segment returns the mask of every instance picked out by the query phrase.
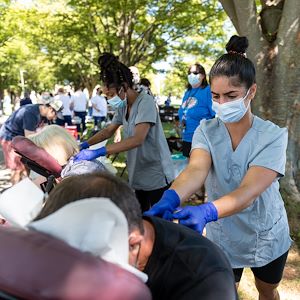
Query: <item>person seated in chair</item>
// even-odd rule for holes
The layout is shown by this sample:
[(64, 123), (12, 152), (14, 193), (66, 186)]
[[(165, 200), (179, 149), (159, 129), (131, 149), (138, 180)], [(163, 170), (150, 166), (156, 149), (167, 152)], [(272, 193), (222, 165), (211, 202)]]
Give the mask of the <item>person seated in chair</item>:
[[(147, 284), (152, 293), (153, 299), (193, 300), (200, 297), (204, 300), (213, 299), (233, 300), (237, 298), (233, 274), (231, 267), (222, 251), (214, 244), (196, 232), (183, 226), (154, 217), (142, 217), (141, 209), (133, 191), (128, 185), (119, 178), (103, 172), (68, 177), (55, 187), (35, 221), (28, 226), (69, 242), (84, 241), (86, 236), (86, 227), (97, 231), (89, 245), (88, 250), (85, 242), (77, 243), (78, 247), (90, 252), (99, 244), (99, 240), (106, 234), (101, 225), (101, 218), (95, 216), (95, 208), (89, 201), (96, 201), (88, 198), (97, 197), (98, 201), (102, 201), (100, 197), (108, 198), (125, 214), (128, 224), (129, 263), (133, 266), (147, 274), (148, 278)], [(65, 228), (79, 228), (83, 236), (76, 230), (69, 231), (67, 239), (61, 229), (62, 222)], [(72, 205), (77, 201), (81, 201), (77, 212)], [(86, 218), (81, 217), (84, 207)], [(90, 214), (86, 214), (86, 210), (90, 210)], [(67, 209), (72, 207), (72, 213)], [(86, 206), (82, 205), (85, 200)]]

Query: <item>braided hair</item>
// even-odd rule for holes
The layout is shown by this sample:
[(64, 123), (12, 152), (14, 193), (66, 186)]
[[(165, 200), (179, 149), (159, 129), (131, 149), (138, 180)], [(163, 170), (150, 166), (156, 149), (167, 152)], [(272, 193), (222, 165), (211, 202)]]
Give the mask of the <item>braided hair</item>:
[(117, 89), (123, 87), (126, 91), (126, 87), (133, 88), (133, 76), (129, 68), (118, 60), (118, 57), (110, 53), (104, 53), (98, 58), (98, 63), (100, 67), (100, 79), (104, 84), (107, 88), (113, 87)]
[(222, 55), (214, 64), (210, 72), (209, 76), (210, 84), (213, 78), (221, 76), (231, 77), (233, 80), (232, 84), (236, 86), (243, 85), (248, 89), (256, 82), (255, 75), (255, 69), (254, 65), (252, 61), (246, 57), (245, 53), (249, 45), (247, 37), (242, 37), (234, 35), (230, 39), (226, 46), (227, 53)]

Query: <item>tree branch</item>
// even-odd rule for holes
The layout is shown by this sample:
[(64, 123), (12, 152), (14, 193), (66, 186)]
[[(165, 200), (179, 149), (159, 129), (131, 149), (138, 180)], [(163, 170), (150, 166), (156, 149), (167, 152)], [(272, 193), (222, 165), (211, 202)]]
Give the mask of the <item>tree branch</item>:
[(239, 34), (240, 34), (240, 30), (239, 26), (238, 19), (236, 11), (234, 2), (230, 0), (220, 0), (220, 2), (223, 8), (230, 19), (233, 25), (238, 33)]
[(95, 19), (93, 15), (90, 12), (90, 18), (92, 29), (94, 33), (95, 37), (93, 40), (94, 40), (94, 45), (96, 46), (98, 53), (98, 55), (100, 55), (102, 51), (101, 52), (100, 46), (98, 40), (98, 31), (95, 23)]

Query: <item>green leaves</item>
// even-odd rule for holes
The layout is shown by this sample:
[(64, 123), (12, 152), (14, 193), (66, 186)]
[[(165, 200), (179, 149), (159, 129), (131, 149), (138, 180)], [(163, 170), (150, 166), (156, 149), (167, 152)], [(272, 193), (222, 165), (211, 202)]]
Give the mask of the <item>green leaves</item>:
[[(0, 12), (4, 17), (4, 27), (0, 29), (0, 52), (8, 54), (10, 52), (6, 45), (2, 46), (7, 40), (12, 39), (22, 41), (30, 51), (25, 55), (21, 47), (14, 55), (20, 56), (15, 60), (16, 68), (21, 68), (20, 64), (28, 65), (31, 61), (33, 70), (36, 66), (29, 57), (36, 57), (40, 64), (38, 74), (44, 65), (51, 66), (51, 72), (59, 83), (66, 79), (73, 82), (81, 82), (91, 85), (97, 81), (98, 71), (97, 59), (102, 52), (112, 52), (119, 56), (120, 60), (127, 65), (138, 65), (142, 71), (151, 69), (152, 63), (164, 60), (169, 56), (174, 57), (174, 61), (181, 60), (184, 55), (192, 55), (206, 58), (206, 60), (218, 54), (215, 45), (223, 43), (223, 26), (224, 14), (216, 0), (209, 1), (193, 0), (109, 0), (73, 0), (69, 1), (59, 0), (54, 3), (50, 1), (35, 1), (33, 6), (28, 8), (21, 8), (16, 5), (6, 3), (6, 12), (0, 5)], [(44, 86), (51, 86), (53, 78), (42, 79), (48, 81)]]

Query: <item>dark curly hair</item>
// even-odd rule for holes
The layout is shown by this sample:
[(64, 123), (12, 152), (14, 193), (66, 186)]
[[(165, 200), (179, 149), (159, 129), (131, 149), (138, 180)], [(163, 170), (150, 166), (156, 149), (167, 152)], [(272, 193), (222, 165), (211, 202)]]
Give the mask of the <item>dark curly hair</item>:
[(126, 86), (132, 89), (133, 85), (133, 76), (129, 68), (125, 65), (119, 61), (118, 57), (110, 53), (104, 53), (99, 57), (98, 62), (100, 69), (100, 79), (104, 84), (107, 88), (113, 87), (118, 89), (122, 87), (126, 89)]

